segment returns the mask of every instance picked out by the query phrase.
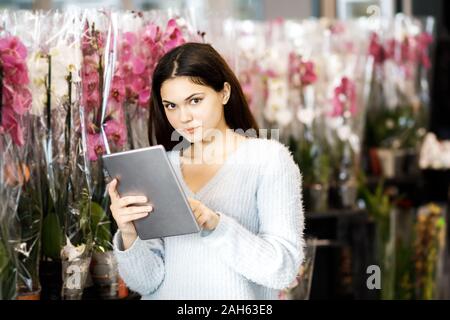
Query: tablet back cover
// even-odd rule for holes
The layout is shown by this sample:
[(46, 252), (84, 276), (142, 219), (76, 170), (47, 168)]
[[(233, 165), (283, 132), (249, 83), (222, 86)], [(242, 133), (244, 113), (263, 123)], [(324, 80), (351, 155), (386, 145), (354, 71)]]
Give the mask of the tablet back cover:
[(200, 232), (199, 228), (183, 190), (173, 169), (163, 146), (151, 147), (127, 151), (103, 156), (104, 165), (111, 179), (115, 177), (119, 180), (117, 189), (121, 197), (145, 195), (153, 207), (153, 211), (146, 217), (133, 221), (139, 237), (144, 240)]

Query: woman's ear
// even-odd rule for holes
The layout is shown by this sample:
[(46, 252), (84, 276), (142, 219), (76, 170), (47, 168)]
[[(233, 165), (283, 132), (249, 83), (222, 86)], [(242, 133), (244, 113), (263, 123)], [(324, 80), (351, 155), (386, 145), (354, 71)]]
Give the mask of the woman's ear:
[(229, 83), (227, 82), (225, 82), (224, 85), (222, 92), (223, 97), (222, 104), (225, 105), (228, 103), (231, 93), (231, 87)]

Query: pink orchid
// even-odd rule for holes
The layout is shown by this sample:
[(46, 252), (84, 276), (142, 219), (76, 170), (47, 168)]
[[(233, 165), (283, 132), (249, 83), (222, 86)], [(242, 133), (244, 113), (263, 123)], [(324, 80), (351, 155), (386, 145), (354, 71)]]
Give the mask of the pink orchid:
[(11, 137), (14, 143), (18, 146), (23, 146), (25, 142), (24, 139), (23, 129), (18, 121), (17, 117), (11, 108), (3, 107), (1, 111), (2, 113), (1, 133), (8, 133)]
[(139, 75), (143, 73), (145, 69), (145, 65), (144, 60), (139, 57), (134, 57), (132, 60), (133, 72), (135, 75)]
[(275, 78), (279, 75), (278, 74), (275, 70), (271, 69), (267, 69), (265, 72), (265, 76), (269, 78)]
[(114, 142), (117, 147), (121, 147), (126, 143), (127, 139), (127, 130), (125, 125), (115, 120), (108, 120), (104, 125), (106, 135), (107, 135), (108, 139), (110, 139)]
[(84, 32), (82, 37), (82, 41), (81, 45), (83, 56), (87, 56), (94, 55), (100, 50), (103, 49), (104, 45), (104, 37), (103, 33), (97, 30), (92, 30), (87, 20), (84, 27)]
[(120, 59), (123, 60), (129, 60), (133, 52), (133, 47), (136, 43), (137, 39), (135, 34), (131, 32), (125, 32), (123, 36), (122, 44), (120, 50)]
[(9, 107), (18, 115), (23, 115), (30, 110), (32, 101), (31, 91), (27, 88), (22, 86), (17, 86), (13, 88), (9, 85), (5, 81), (3, 85), (3, 107), (5, 108)]
[(164, 36), (163, 44), (164, 48), (164, 51), (167, 52), (176, 47), (181, 45), (185, 43), (185, 41), (183, 37), (183, 35), (175, 19), (170, 19), (168, 22)]
[(112, 81), (111, 96), (116, 102), (121, 103), (124, 101), (125, 97), (125, 85), (124, 80), (120, 77), (116, 75), (117, 76), (114, 76)]
[(27, 49), (20, 41), (17, 37), (8, 37), (6, 38), (0, 39), (0, 60), (2, 63), (3, 73), (3, 77), (8, 79), (12, 83), (20, 85), (25, 85), (29, 83), (28, 73), (28, 69), (26, 63)]
[(138, 102), (140, 106), (147, 106), (148, 103), (150, 98), (150, 89), (151, 88), (147, 87), (146, 88), (139, 92), (139, 95)]
[(139, 92), (143, 89), (145, 85), (145, 81), (140, 77), (136, 77), (136, 78), (132, 80), (131, 87), (134, 92)]
[(95, 161), (99, 158), (98, 157), (105, 153), (105, 147), (103, 141), (103, 139), (100, 133), (88, 133), (87, 138), (88, 156), (90, 161)]
[(91, 54), (93, 55), (85, 56), (83, 58), (83, 73), (87, 74), (98, 73), (98, 69), (100, 61), (100, 58), (98, 54)]
[(7, 53), (11, 55), (16, 56), (22, 60), (25, 60), (27, 56), (27, 50), (25, 46), (20, 40), (18, 37), (12, 36), (13, 37), (8, 37), (1, 39), (0, 40), (0, 50), (1, 54)]
[(334, 95), (332, 100), (333, 110), (330, 116), (334, 117), (343, 116), (348, 109), (351, 115), (355, 115), (357, 110), (356, 109), (356, 87), (353, 81), (346, 77), (343, 77), (338, 87), (336, 87), (334, 91)]
[(381, 43), (378, 34), (374, 33), (372, 33), (370, 39), (369, 50), (369, 54), (373, 56), (376, 64), (380, 64), (384, 63), (387, 58), (388, 60), (388, 55), (385, 49)]
[(97, 110), (100, 106), (100, 95), (97, 89), (88, 94), (83, 94), (82, 100), (88, 114), (90, 112), (93, 110)]
[(9, 55), (2, 55), (0, 59), (1, 59), (4, 71), (4, 78), (6, 78), (12, 83), (19, 85), (26, 85), (29, 83), (28, 70), (27, 66), (25, 62), (19, 58)]
[(427, 69), (431, 68), (431, 63), (430, 58), (428, 52), (429, 47), (433, 42), (433, 36), (426, 32), (424, 32), (416, 36), (417, 46), (417, 51), (418, 57), (425, 68)]
[(18, 37), (5, 37), (0, 40), (0, 63), (3, 73), (1, 110), (2, 114), (1, 127), (0, 132), (9, 134), (16, 145), (23, 146), (25, 142), (23, 130), (21, 122), (21, 118), (31, 107), (32, 98), (29, 90), (26, 85), (29, 83), (28, 70), (26, 63), (27, 50)]
[(307, 86), (312, 84), (317, 81), (317, 76), (314, 69), (315, 69), (314, 63), (311, 61), (306, 61), (297, 55), (292, 52), (289, 57), (290, 63), (289, 72), (291, 80), (294, 85), (298, 86), (302, 85), (303, 86)]
[(307, 62), (302, 62), (300, 66), (301, 81), (304, 86), (312, 84), (316, 82), (317, 78), (317, 76), (314, 69), (314, 63), (310, 61), (305, 61)]
[(161, 34), (161, 32), (160, 27), (153, 23), (148, 23), (150, 24), (147, 24), (144, 30), (143, 39), (145, 42), (150, 43), (156, 43), (160, 40)]

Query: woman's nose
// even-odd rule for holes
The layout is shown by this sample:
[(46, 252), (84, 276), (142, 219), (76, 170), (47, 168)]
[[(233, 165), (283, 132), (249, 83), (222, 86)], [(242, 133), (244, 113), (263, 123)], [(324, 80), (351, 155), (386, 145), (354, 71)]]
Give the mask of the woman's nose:
[(180, 121), (183, 122), (188, 122), (192, 120), (192, 114), (189, 108), (190, 107), (182, 106), (180, 109)]

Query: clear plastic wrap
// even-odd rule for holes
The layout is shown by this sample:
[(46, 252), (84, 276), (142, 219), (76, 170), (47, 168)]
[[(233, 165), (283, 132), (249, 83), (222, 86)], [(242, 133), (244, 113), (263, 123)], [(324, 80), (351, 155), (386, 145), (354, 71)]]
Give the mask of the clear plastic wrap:
[[(409, 17), (399, 14), (393, 20), (381, 22), (376, 29), (371, 30), (368, 53), (375, 60), (370, 89), (370, 111), (367, 115), (367, 127), (366, 134), (368, 147), (372, 149), (372, 170), (374, 174), (379, 174), (389, 177), (407, 175), (418, 169), (413, 165), (409, 165), (405, 162), (407, 157), (416, 158), (420, 147), (427, 130), (430, 98), (429, 85), (429, 73), (432, 63), (429, 51), (433, 43), (434, 19), (429, 17), (424, 19)], [(394, 171), (394, 166), (402, 167), (406, 169)]]
[(164, 11), (149, 11), (145, 12), (128, 12), (120, 13), (118, 19), (118, 38), (117, 59), (110, 102), (114, 104), (120, 104), (124, 106), (128, 134), (127, 149), (135, 149), (149, 146), (148, 135), (148, 123), (150, 103), (152, 75), (158, 61), (164, 54), (173, 48), (186, 42), (199, 40), (190, 23), (188, 18), (178, 14)]
[[(90, 217), (89, 222), (93, 240), (92, 257), (89, 270), (91, 278), (99, 296), (103, 298), (114, 298), (117, 294), (117, 267), (112, 252), (112, 219), (109, 213), (109, 199), (107, 195), (106, 184), (101, 157), (103, 153), (123, 150), (127, 140), (127, 132), (125, 124), (125, 116), (122, 102), (123, 90), (123, 82), (114, 77), (114, 65), (117, 53), (117, 14), (109, 11), (91, 10), (85, 10), (84, 14), (82, 42), (82, 96), (80, 109), (82, 113), (82, 132), (87, 148), (87, 160), (89, 171), (89, 193), (92, 198), (90, 205)], [(111, 144), (105, 144), (110, 138)]]
[(338, 29), (335, 22), (330, 22), (324, 30), (325, 44), (327, 50), (322, 53), (327, 57), (323, 66), (326, 82), (323, 94), (327, 106), (326, 121), (326, 137), (330, 150), (332, 168), (331, 185), (332, 183), (331, 201), (334, 207), (343, 208), (351, 208), (356, 206), (357, 186), (357, 176), (360, 165), (362, 151), (363, 131), (368, 98), (367, 85), (371, 75), (372, 59), (366, 55), (365, 47), (359, 43), (356, 28), (352, 27), (352, 23), (344, 24), (340, 23)]
[(28, 148), (32, 147), (28, 142), (28, 131), (29, 119), (28, 114), (31, 107), (31, 95), (28, 88), (29, 80), (29, 75), (26, 63), (28, 51), (24, 42), (18, 35), (13, 12), (1, 11), (0, 16), (2, 27), (0, 31), (0, 155), (0, 299), (13, 299), (17, 297), (19, 288), (24, 279), (28, 279), (36, 274), (30, 275), (22, 262), (21, 256), (28, 253), (27, 243), (23, 241), (23, 233), (28, 231), (21, 226), (22, 217), (17, 209), (23, 186), (28, 184), (30, 180), (29, 162), (26, 156)]
[(13, 201), (17, 198), (20, 192), (20, 185), (16, 184), (19, 180), (18, 172), (12, 164), (16, 161), (12, 155), (12, 141), (4, 133), (0, 133), (0, 300), (6, 300), (15, 299), (17, 295), (18, 262), (17, 253), (15, 249), (20, 241), (20, 227), (16, 224), (15, 209), (15, 205)]
[[(61, 293), (64, 298), (80, 298), (84, 287), (84, 281), (76, 283), (77, 295), (67, 294), (65, 290), (71, 275), (75, 274), (74, 270), (67, 266), (67, 261), (71, 262), (83, 260), (87, 266), (87, 274), (92, 244), (89, 220), (90, 215), (89, 206), (90, 197), (87, 186), (87, 173), (86, 164), (80, 156), (86, 152), (86, 148), (82, 148), (78, 107), (80, 98), (81, 79), (80, 75), (81, 63), (80, 41), (82, 32), (79, 11), (64, 12), (50, 11), (24, 14), (32, 15), (34, 23), (28, 32), (32, 33), (34, 41), (28, 62), (31, 76), (30, 87), (33, 99), (30, 129), (30, 142), (33, 146), (27, 155), (32, 163), (33, 177), (30, 184), (25, 188), (20, 207), (24, 217), (22, 221), (25, 230), (36, 230), (30, 237), (23, 238), (35, 243), (37, 253), (24, 255), (24, 264), (33, 256), (29, 269), (36, 270), (39, 261), (39, 239), (42, 245), (42, 265), (45, 269), (50, 264), (63, 264), (62, 278), (64, 285)], [(38, 285), (38, 279), (25, 279), (24, 294)], [(36, 237), (42, 224), (42, 237)], [(76, 250), (79, 255), (73, 255)]]
[(321, 97), (327, 80), (323, 73), (324, 57), (321, 50), (323, 43), (317, 42), (319, 25), (316, 21), (299, 22), (295, 21), (287, 21), (285, 25), (285, 31), (292, 45), (289, 56), (289, 84), (290, 88), (289, 103), (294, 113), (294, 117), (290, 130), (289, 145), (296, 161), (300, 167), (303, 177), (304, 200), (306, 209), (313, 212), (324, 211), (328, 204), (328, 194), (331, 172), (330, 168), (331, 164), (328, 146), (324, 135), (325, 127), (326, 104)]

